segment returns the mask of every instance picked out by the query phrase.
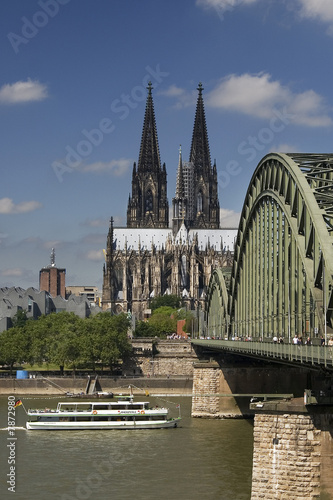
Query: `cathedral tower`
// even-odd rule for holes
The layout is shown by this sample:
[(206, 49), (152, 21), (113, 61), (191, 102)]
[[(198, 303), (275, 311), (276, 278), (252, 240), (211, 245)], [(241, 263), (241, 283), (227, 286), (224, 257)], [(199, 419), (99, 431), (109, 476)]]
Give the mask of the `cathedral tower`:
[(193, 132), (189, 162), (182, 162), (181, 158), (178, 166), (176, 195), (173, 201), (173, 230), (175, 234), (180, 226), (180, 218), (182, 217), (188, 229), (195, 228), (201, 228), (218, 229), (220, 221), (216, 163), (211, 167), (211, 162), (204, 106), (202, 95), (203, 88), (201, 83), (199, 83), (197, 104)]
[(127, 227), (136, 228), (142, 227), (161, 228), (168, 228), (167, 176), (165, 164), (161, 165), (155, 117), (152, 94), (152, 85), (150, 81), (147, 88), (148, 91), (138, 165), (134, 162), (132, 177), (132, 196), (129, 196), (127, 214)]
[(102, 308), (117, 313), (130, 311), (136, 319), (145, 319), (149, 313), (152, 298), (166, 294), (175, 294), (181, 297), (187, 308), (193, 309), (199, 306), (204, 309), (206, 293), (213, 267), (223, 267), (229, 269), (232, 264), (232, 249), (238, 230), (219, 229), (219, 208), (216, 165), (211, 163), (202, 92), (202, 84), (198, 86), (198, 96), (189, 162), (183, 161), (181, 149), (179, 151), (176, 191), (172, 202), (173, 210), (173, 229), (168, 227), (168, 208), (166, 170), (165, 165), (161, 166), (152, 95), (152, 84), (149, 83), (138, 164), (134, 163), (132, 177), (132, 192), (129, 198), (127, 213), (127, 227), (114, 227), (111, 219), (107, 240), (103, 278)]

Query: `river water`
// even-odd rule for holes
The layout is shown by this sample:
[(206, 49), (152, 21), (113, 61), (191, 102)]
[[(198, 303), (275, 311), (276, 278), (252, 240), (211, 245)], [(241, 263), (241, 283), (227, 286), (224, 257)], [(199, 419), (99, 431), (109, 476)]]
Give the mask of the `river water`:
[[(157, 404), (169, 407), (175, 417), (178, 413), (174, 404), (181, 403), (182, 425), (176, 429), (121, 431), (28, 431), (23, 428), (15, 430), (15, 441), (7, 429), (7, 397), (0, 396), (0, 458), (0, 498), (18, 500), (88, 500), (92, 499), (131, 500), (250, 500), (253, 441), (252, 420), (212, 420), (194, 419), (190, 417), (191, 397), (143, 398)], [(55, 408), (59, 398), (22, 398), (25, 407)], [(15, 493), (8, 491), (7, 476), (11, 470), (7, 460), (15, 458)], [(15, 409), (16, 427), (24, 427), (26, 420), (25, 409), (21, 406)]]

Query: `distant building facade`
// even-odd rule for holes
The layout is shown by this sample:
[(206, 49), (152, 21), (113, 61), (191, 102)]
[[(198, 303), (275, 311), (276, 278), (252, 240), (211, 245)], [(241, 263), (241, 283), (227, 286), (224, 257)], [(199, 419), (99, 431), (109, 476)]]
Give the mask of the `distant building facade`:
[(179, 156), (175, 197), (172, 201), (172, 227), (169, 227), (166, 170), (165, 164), (161, 165), (151, 83), (149, 85), (143, 127), (138, 166), (134, 163), (132, 177), (132, 194), (128, 197), (127, 228), (114, 227), (111, 219), (107, 240), (103, 273), (102, 308), (106, 310), (110, 309), (116, 313), (131, 311), (138, 319), (143, 319), (153, 297), (166, 294), (175, 294), (181, 297), (188, 308), (193, 309), (204, 305), (206, 293), (212, 271), (217, 267), (228, 269), (232, 266), (234, 244), (238, 229), (220, 229), (220, 207), (218, 197), (217, 170), (211, 163), (201, 83), (199, 86), (189, 162), (183, 162), (181, 150)]
[(100, 305), (101, 296), (100, 292), (96, 286), (82, 286), (74, 285), (72, 286), (66, 286), (66, 299), (67, 299), (72, 295), (79, 296), (79, 297), (83, 296), (87, 298), (87, 299), (91, 304), (95, 304)]
[(52, 297), (48, 291), (40, 291), (32, 287), (25, 290), (19, 287), (4, 287), (0, 289), (0, 332), (6, 330), (12, 326), (11, 320), (19, 310), (25, 311), (29, 319), (38, 319), (39, 316), (64, 311), (73, 313), (82, 318), (88, 317), (92, 312), (95, 313), (101, 310), (100, 308), (92, 308), (90, 303), (85, 296), (78, 297), (73, 295), (67, 300), (60, 296)]

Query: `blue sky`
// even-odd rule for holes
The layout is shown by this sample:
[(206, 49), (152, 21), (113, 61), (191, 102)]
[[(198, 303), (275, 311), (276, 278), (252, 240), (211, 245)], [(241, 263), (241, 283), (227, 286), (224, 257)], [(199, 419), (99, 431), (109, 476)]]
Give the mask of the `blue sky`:
[(329, 0), (52, 0), (2, 0), (0, 8), (0, 134), (1, 138), (0, 235), (0, 286), (38, 287), (39, 268), (49, 264), (51, 248), (55, 248), (57, 266), (66, 268), (66, 284), (71, 285), (98, 285), (101, 289), (103, 258), (109, 220), (112, 215), (117, 225), (126, 225), (126, 212), (133, 162), (138, 160), (148, 80), (154, 84), (153, 94), (161, 158), (167, 167), (169, 204), (174, 195), (179, 144), (185, 160), (189, 157), (198, 83), (203, 82), (206, 115), (212, 160), (217, 161), (222, 227), (237, 226), (245, 194), (254, 169), (262, 157), (270, 151), (297, 152), (331, 152), (333, 127), (332, 51), (333, 47), (333, 2)]

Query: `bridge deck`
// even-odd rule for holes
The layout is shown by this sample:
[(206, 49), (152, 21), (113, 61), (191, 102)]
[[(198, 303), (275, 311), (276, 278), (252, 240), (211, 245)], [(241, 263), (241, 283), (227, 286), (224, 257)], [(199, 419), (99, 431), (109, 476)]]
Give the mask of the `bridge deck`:
[(201, 340), (192, 340), (191, 343), (214, 351), (228, 351), (235, 354), (240, 354), (257, 358), (258, 359), (267, 359), (275, 361), (286, 362), (297, 365), (302, 363), (333, 369), (333, 347), (329, 346), (311, 345), (276, 344), (271, 342), (243, 341), (207, 340)]

